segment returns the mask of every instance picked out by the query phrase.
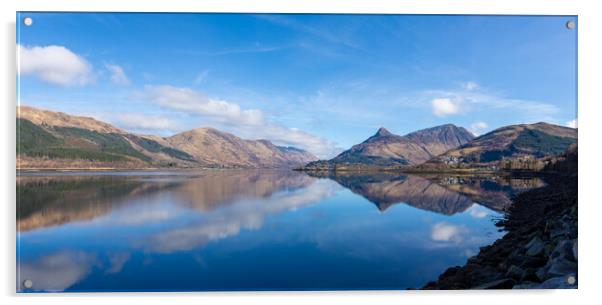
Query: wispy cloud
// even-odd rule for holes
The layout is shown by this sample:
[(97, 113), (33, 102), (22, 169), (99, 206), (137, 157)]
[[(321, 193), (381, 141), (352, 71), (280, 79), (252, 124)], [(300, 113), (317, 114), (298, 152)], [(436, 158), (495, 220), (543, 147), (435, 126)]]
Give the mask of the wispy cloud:
[(471, 132), (476, 135), (480, 135), (483, 131), (487, 129), (490, 126), (485, 122), (475, 122), (471, 124), (469, 129), (470, 129)]
[(289, 46), (268, 46), (262, 45), (258, 43), (253, 44), (255, 45), (249, 47), (235, 48), (221, 50), (208, 53), (208, 55), (216, 56), (225, 55), (237, 54), (254, 53), (262, 53), (280, 51), (291, 47)]
[(120, 85), (127, 85), (131, 84), (129, 79), (126, 75), (122, 67), (118, 65), (112, 64), (105, 64), (105, 68), (109, 71), (110, 75), (110, 79), (112, 83)]
[(462, 82), (461, 84), (464, 89), (470, 91), (477, 89), (479, 86), (476, 82), (470, 81), (466, 81), (468, 82)]
[(283, 15), (277, 15), (271, 14), (267, 15), (263, 14), (261, 15), (256, 15), (256, 17), (278, 25), (287, 27), (299, 32), (311, 35), (327, 42), (337, 44), (356, 49), (360, 47), (345, 35), (333, 33), (326, 28), (322, 27), (313, 26), (305, 22), (305, 23)]
[(208, 97), (195, 90), (167, 85), (145, 86), (143, 91), (138, 92), (133, 96), (169, 109), (185, 112), (190, 115), (197, 116), (199, 120), (208, 123), (213, 127), (231, 132), (241, 137), (251, 139), (267, 139), (278, 145), (294, 146), (305, 149), (319, 157), (330, 157), (340, 150), (331, 142), (293, 127), (288, 127), (278, 124), (269, 122), (263, 112), (258, 109), (243, 109), (236, 103), (220, 99)]
[(296, 46), (292, 44), (284, 45), (266, 45), (256, 42), (251, 44), (240, 46), (228, 46), (221, 49), (209, 50), (185, 49), (179, 49), (174, 51), (181, 54), (191, 55), (208, 56), (221, 56), (243, 54), (265, 53), (274, 52), (285, 50)]
[(46, 46), (32, 46), (32, 47), (17, 45), (17, 51), (19, 63), (19, 69), (18, 73), (22, 75), (32, 75), (46, 82), (66, 87), (73, 86), (80, 86), (88, 84), (92, 82), (94, 78), (92, 66), (86, 59), (63, 46), (52, 45)]
[(205, 81), (209, 73), (209, 70), (205, 69), (207, 70), (203, 70), (198, 73), (193, 82), (196, 84), (199, 84)]

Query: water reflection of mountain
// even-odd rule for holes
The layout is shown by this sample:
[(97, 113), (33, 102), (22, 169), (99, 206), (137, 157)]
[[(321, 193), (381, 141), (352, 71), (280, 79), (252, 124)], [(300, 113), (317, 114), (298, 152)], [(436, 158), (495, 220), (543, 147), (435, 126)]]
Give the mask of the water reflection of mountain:
[(519, 193), (530, 189), (542, 187), (545, 185), (542, 179), (534, 177), (524, 178), (493, 176), (436, 176), (431, 178), (434, 182), (462, 195), (466, 196), (479, 203), (493, 210), (500, 211), (505, 211), (512, 203), (512, 196)]
[(77, 221), (89, 220), (105, 214), (128, 201), (125, 199), (144, 195), (162, 189), (173, 187), (174, 183), (167, 182), (155, 183), (146, 183), (142, 180), (132, 179), (122, 176), (19, 176), (17, 180), (17, 228), (21, 231), (28, 231), (40, 228), (54, 226)]
[(466, 211), (475, 202), (499, 212), (506, 210), (511, 205), (511, 195), (531, 188), (543, 186), (543, 182), (537, 178), (526, 179), (476, 176), (465, 176), (461, 177), (449, 176), (442, 176), (422, 177), (411, 175), (403, 175), (392, 173), (355, 173), (351, 172), (337, 173), (314, 172), (308, 174), (314, 177), (332, 179), (353, 192), (362, 196), (375, 204), (379, 210), (384, 211), (391, 206), (398, 203), (404, 203), (417, 208), (448, 215)]
[(210, 210), (233, 202), (241, 198), (263, 198), (282, 190), (290, 190), (307, 187), (315, 179), (298, 173), (287, 171), (208, 171), (194, 173), (167, 175), (144, 175), (140, 176), (128, 175), (78, 176), (17, 176), (17, 228), (22, 232), (79, 221), (90, 220), (106, 214), (115, 209), (128, 204), (135, 200), (142, 203), (153, 196), (166, 191), (176, 198), (173, 202), (184, 207), (202, 211)]
[[(210, 242), (227, 238), (237, 235), (244, 230), (258, 230), (263, 226), (267, 218), (274, 215), (303, 208), (321, 201), (328, 197), (332, 196), (338, 187), (327, 181), (315, 181), (306, 175), (305, 179), (311, 179), (309, 184), (302, 188), (284, 188), (264, 198), (252, 197), (241, 198), (220, 206), (219, 208), (203, 211), (202, 217), (196, 219), (179, 226), (150, 235), (143, 242), (143, 247), (150, 252), (168, 253), (189, 250), (201, 247)], [(295, 180), (301, 177), (295, 176)]]
[(220, 207), (231, 204), (239, 199), (246, 198), (267, 198), (280, 191), (290, 191), (308, 187), (315, 179), (299, 173), (285, 170), (286, 171), (212, 171), (200, 172), (198, 176), (180, 185), (174, 193), (177, 198), (176, 203), (192, 209), (203, 211), (208, 211)]

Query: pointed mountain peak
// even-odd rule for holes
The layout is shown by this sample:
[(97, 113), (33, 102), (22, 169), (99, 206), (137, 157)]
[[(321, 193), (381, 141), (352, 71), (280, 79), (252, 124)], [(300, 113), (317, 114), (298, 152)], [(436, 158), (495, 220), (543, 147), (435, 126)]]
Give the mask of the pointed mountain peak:
[(394, 135), (385, 128), (384, 127), (380, 127), (375, 135), (376, 136), (382, 137), (385, 136), (389, 136)]

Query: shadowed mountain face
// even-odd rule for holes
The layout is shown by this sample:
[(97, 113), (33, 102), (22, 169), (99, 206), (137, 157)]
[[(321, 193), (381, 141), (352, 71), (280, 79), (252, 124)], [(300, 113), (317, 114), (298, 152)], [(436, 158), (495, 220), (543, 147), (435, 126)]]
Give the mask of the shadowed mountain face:
[(527, 157), (538, 158), (549, 156), (558, 155), (564, 152), (573, 144), (577, 142), (577, 129), (544, 123), (537, 123), (535, 124), (528, 124), (512, 125), (500, 128), (486, 134), (478, 137), (456, 149), (451, 150), (440, 156), (424, 164), (425, 167), (435, 167), (439, 166), (450, 167), (481, 163), (490, 163), (499, 161), (505, 158)]
[(394, 204), (404, 203), (416, 208), (447, 215), (451, 215), (465, 211), (477, 203), (498, 212), (503, 212), (512, 204), (511, 196), (515, 194), (529, 189), (544, 186), (543, 182), (536, 178), (524, 179), (493, 177), (479, 177), (435, 176), (426, 178), (412, 175), (398, 175), (386, 173), (377, 173), (365, 174), (345, 172), (341, 173), (309, 172), (310, 176), (332, 179), (353, 192), (362, 196), (375, 204), (380, 211), (384, 211)]
[(100, 121), (86, 117), (72, 116), (64, 113), (48, 111), (22, 106), (17, 108), (17, 168), (137, 168), (160, 167), (208, 167), (231, 168), (292, 168), (318, 159), (309, 152), (292, 147), (277, 146), (267, 140), (245, 140), (231, 134), (209, 128), (201, 128), (188, 131), (169, 137), (147, 136), (132, 134)]
[(306, 188), (313, 182), (314, 178), (288, 171), (227, 171), (206, 171), (197, 173), (150, 175), (132, 176), (115, 176), (111, 175), (91, 176), (17, 176), (17, 229), (22, 232), (80, 221), (88, 221), (107, 214), (114, 210), (137, 201), (143, 202), (151, 201), (160, 194), (173, 196), (182, 208), (200, 211), (208, 211), (231, 204), (242, 198), (268, 198), (282, 189), (290, 190)]
[(391, 133), (384, 128), (380, 128), (377, 133), (363, 142), (354, 146), (348, 150), (343, 152), (331, 160), (312, 162), (305, 166), (306, 169), (332, 169), (336, 167), (339, 170), (346, 166), (374, 166), (378, 167), (397, 166), (405, 166), (421, 164), (434, 157), (454, 148), (461, 146), (471, 140), (474, 136), (464, 128), (449, 124), (421, 130), (403, 136), (399, 136)]

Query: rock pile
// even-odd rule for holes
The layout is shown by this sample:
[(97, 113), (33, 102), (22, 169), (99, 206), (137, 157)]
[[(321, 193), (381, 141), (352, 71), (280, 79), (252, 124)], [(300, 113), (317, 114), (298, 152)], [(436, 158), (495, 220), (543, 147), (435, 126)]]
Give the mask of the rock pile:
[(505, 229), (507, 234), (490, 246), (482, 247), (478, 255), (471, 257), (463, 267), (456, 266), (448, 269), (435, 281), (429, 283), (422, 289), (532, 289), (577, 288), (578, 275), (577, 270), (578, 259), (577, 250), (577, 175), (570, 177), (547, 177), (548, 186), (528, 191), (517, 196), (505, 219), (501, 220), (497, 225)]

